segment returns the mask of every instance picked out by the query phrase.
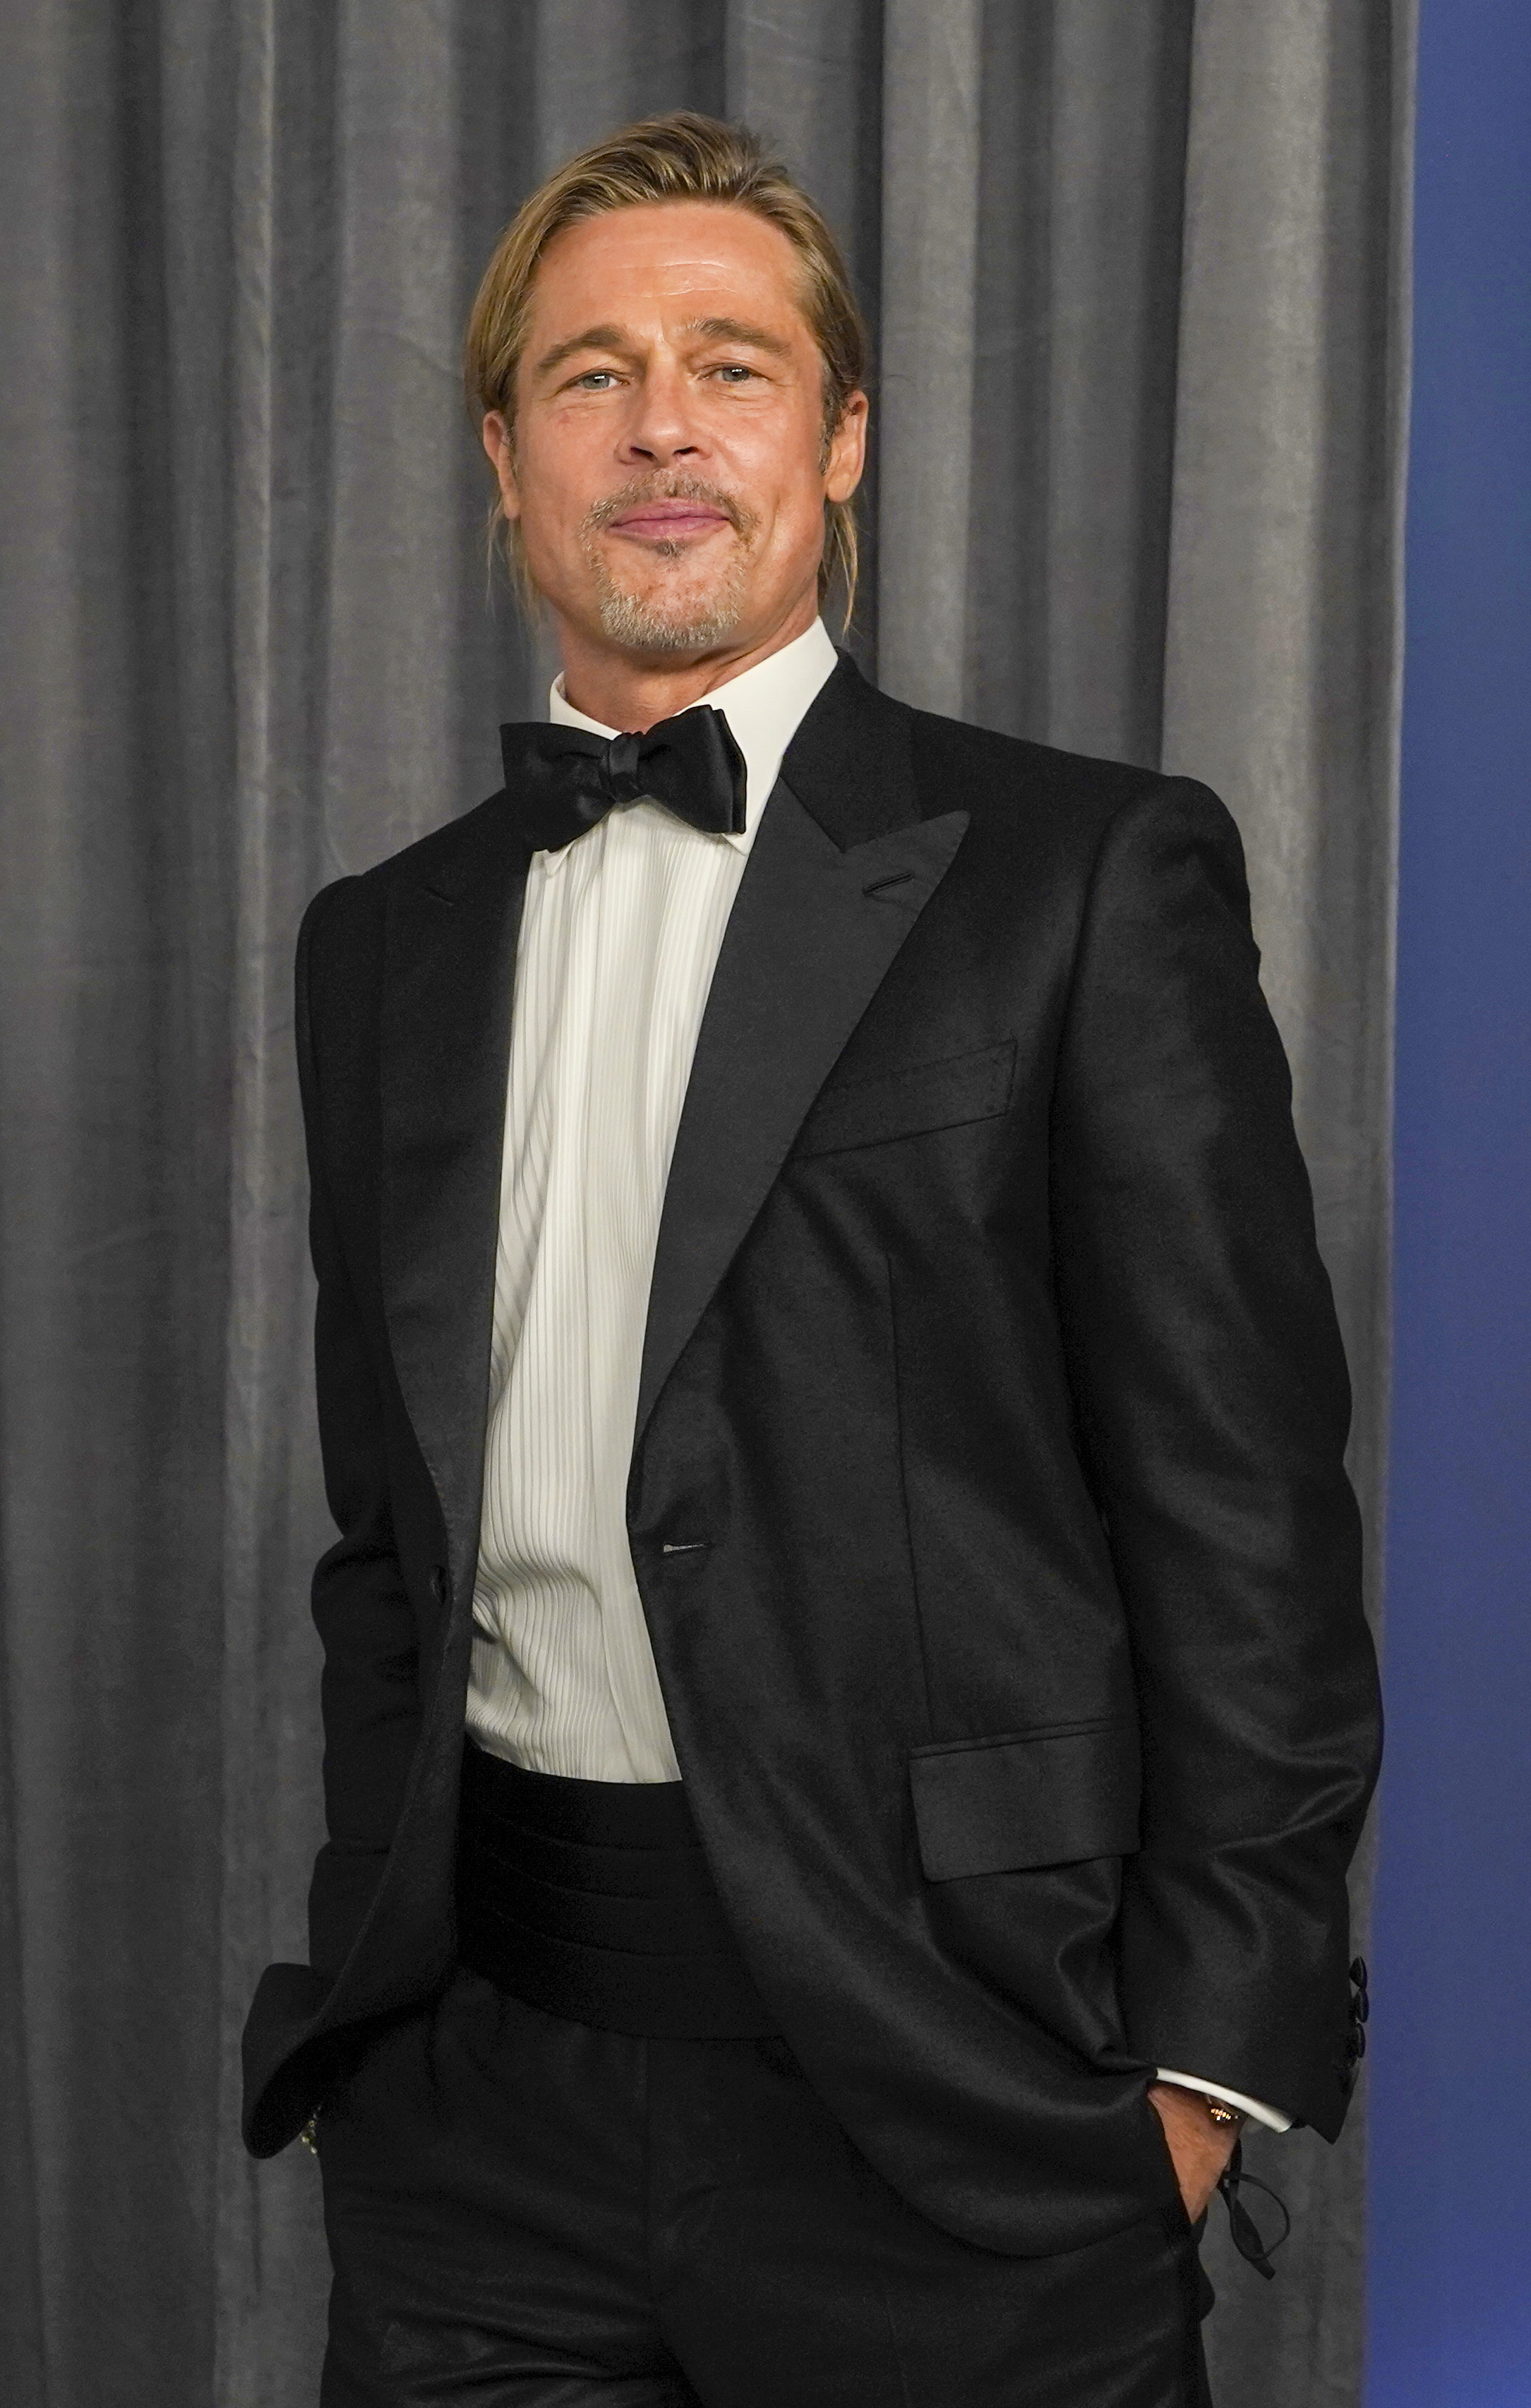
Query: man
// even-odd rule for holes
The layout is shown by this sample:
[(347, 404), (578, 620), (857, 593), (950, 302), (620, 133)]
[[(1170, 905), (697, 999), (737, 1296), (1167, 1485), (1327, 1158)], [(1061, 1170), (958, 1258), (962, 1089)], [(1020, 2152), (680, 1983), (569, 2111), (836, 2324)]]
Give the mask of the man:
[(1376, 1771), (1375, 1667), (1360, 1608), (1357, 1514), (1342, 1469), (1348, 1388), (1276, 1035), (1260, 996), (1238, 834), (1205, 788), (934, 720), (879, 695), (832, 645), (818, 612), (833, 568), (851, 578), (866, 420), (860, 326), (834, 244), (811, 203), (738, 131), (687, 114), (629, 129), (553, 176), (503, 237), (474, 309), (468, 364), (518, 573), (551, 612), (564, 659), (548, 726), (507, 728), (502, 794), (309, 908), (299, 946), (298, 1040), (312, 1180), (321, 1430), (339, 1541), (318, 1568), (329, 1835), (310, 1893), (311, 1968), (269, 1968), (247, 2028), (247, 2138), (259, 2155), (285, 2145), (314, 2111), (335, 2273), (325, 2402), (1047, 2403), (1154, 2408), (1203, 2399), (1195, 2231), (1246, 2114), (1338, 2134), (1354, 2070), (1344, 1877)]

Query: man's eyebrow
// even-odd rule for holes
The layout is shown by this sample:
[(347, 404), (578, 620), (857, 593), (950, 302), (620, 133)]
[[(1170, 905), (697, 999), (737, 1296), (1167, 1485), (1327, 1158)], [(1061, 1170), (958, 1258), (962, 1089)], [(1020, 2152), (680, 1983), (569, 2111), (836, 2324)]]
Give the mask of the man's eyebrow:
[(783, 357), (791, 356), (792, 345), (788, 340), (766, 328), (725, 316), (705, 318), (692, 322), (681, 331), (709, 339), (737, 342)]
[(550, 373), (576, 353), (587, 350), (631, 353), (633, 349), (631, 337), (622, 328), (611, 323), (605, 323), (588, 328), (554, 346), (537, 362), (535, 371), (538, 376)]
[[(610, 322), (587, 328), (552, 347), (536, 364), (535, 374), (540, 377), (550, 375), (575, 354), (586, 351), (601, 351), (631, 356), (636, 349), (630, 333)], [(726, 316), (713, 316), (690, 322), (680, 331), (708, 340), (723, 340), (743, 344), (783, 358), (791, 356), (792, 347), (787, 339), (763, 327)]]

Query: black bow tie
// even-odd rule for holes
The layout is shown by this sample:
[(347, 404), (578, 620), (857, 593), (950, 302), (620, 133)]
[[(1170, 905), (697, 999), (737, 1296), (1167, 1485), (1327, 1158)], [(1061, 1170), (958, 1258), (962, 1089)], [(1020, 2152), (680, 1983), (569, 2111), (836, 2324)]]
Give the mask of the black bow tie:
[(659, 723), (641, 735), (621, 735), (608, 738), (575, 726), (537, 723), (508, 724), (500, 731), (507, 789), (530, 851), (561, 849), (596, 824), (612, 805), (655, 799), (700, 831), (740, 834), (746, 830), (746, 762), (721, 710), (699, 706)]

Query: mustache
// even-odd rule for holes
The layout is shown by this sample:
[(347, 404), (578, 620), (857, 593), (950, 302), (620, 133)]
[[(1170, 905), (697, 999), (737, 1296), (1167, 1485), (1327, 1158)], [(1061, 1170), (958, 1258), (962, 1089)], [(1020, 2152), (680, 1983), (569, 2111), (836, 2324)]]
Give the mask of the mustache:
[(684, 473), (639, 477), (591, 507), (581, 523), (581, 534), (586, 538), (603, 531), (621, 513), (653, 501), (670, 499), (693, 500), (704, 503), (723, 514), (742, 539), (748, 542), (758, 523), (757, 516), (731, 494), (701, 478)]

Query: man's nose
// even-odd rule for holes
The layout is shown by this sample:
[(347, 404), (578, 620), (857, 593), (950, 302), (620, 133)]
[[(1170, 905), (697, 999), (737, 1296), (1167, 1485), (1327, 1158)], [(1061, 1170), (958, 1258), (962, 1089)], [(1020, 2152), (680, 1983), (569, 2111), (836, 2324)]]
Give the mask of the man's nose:
[(663, 372), (647, 375), (637, 392), (632, 416), (624, 429), (621, 446), (622, 458), (630, 465), (665, 466), (681, 460), (701, 458), (707, 447), (694, 409), (689, 384), (681, 375)]

